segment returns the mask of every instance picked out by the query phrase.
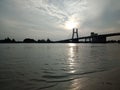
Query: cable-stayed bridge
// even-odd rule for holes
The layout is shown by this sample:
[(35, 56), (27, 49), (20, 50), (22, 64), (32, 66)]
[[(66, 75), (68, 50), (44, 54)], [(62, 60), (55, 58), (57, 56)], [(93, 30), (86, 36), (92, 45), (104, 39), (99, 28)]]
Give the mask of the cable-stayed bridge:
[[(118, 36), (120, 36), (120, 32), (116, 33), (100, 34), (99, 36), (97, 33), (91, 32), (91, 35), (89, 36), (78, 37), (78, 29), (73, 29), (72, 39), (71, 37), (71, 39), (67, 39), (63, 40), (55, 41), (57, 43), (68, 43), (73, 42), (77, 43), (81, 42), (82, 39), (82, 42), (97, 43), (106, 43), (107, 41), (107, 37)], [(76, 38), (74, 38), (74, 37), (76, 33)]]

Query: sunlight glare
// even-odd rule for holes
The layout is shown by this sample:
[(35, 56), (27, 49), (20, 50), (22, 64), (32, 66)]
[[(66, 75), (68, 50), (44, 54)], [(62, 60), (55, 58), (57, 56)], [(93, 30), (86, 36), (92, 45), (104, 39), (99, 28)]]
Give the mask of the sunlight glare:
[(79, 23), (78, 22), (74, 17), (70, 17), (65, 23), (64, 25), (66, 29), (70, 29), (70, 30), (74, 28), (78, 28)]
[(72, 29), (76, 27), (77, 27), (77, 23), (76, 22), (68, 21), (65, 23), (65, 27), (68, 29)]

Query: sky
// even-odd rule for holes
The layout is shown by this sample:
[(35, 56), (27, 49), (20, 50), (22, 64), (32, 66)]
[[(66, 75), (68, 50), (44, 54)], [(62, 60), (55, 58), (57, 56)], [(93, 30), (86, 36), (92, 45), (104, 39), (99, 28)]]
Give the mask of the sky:
[(14, 38), (17, 40), (22, 40), (25, 38), (41, 39), (45, 39), (49, 38), (52, 40), (59, 40), (64, 39), (71, 38), (72, 34), (72, 28), (78, 28), (79, 30), (79, 36), (85, 36), (90, 35), (90, 32), (95, 32), (100, 34), (120, 32), (120, 0), (0, 0), (0, 39), (3, 39), (7, 37)]

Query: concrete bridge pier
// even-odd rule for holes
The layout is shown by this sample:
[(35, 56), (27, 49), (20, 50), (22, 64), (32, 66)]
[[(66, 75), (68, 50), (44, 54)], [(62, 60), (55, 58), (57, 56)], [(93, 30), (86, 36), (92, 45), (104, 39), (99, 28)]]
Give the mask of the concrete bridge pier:
[(87, 42), (91, 42), (92, 40), (92, 38), (90, 37), (89, 37), (85, 38), (85, 40), (86, 44)]
[(93, 41), (92, 40), (92, 38), (89, 38), (89, 42)]

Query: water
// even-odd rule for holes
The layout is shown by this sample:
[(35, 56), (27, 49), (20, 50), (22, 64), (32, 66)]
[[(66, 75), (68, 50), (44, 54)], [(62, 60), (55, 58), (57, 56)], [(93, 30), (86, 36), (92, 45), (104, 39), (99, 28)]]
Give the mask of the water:
[(92, 73), (96, 73), (111, 69), (117, 67), (119, 67), (120, 63), (120, 44), (0, 44), (0, 90), (57, 90), (55, 89), (62, 90), (60, 89), (67, 90), (76, 90), (74, 85), (80, 85), (79, 83), (75, 83), (79, 78), (83, 78), (86, 76), (84, 75), (89, 75)]

